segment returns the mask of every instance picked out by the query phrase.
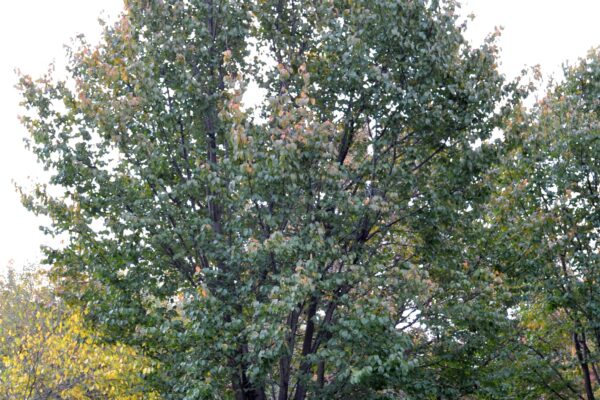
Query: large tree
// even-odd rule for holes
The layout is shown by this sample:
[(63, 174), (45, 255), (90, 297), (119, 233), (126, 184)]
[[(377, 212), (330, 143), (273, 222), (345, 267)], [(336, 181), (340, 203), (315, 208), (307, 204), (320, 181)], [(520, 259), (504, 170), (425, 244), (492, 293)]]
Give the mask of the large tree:
[[(506, 85), (497, 70), (493, 36), (480, 47), (472, 48), (462, 35), (454, 1), (341, 0), (321, 1), (274, 0), (132, 1), (97, 46), (82, 42), (70, 50), (69, 79), (63, 83), (48, 76), (36, 81), (24, 75), (20, 83), (27, 112), (23, 119), (32, 136), (30, 146), (52, 175), (49, 188), (43, 185), (24, 197), (26, 206), (53, 219), (47, 231), (64, 239), (64, 245), (47, 250), (55, 282), (65, 297), (85, 305), (91, 319), (113, 336), (137, 345), (161, 364), (152, 381), (169, 398), (303, 399), (309, 398), (453, 398), (479, 390), (478, 381), (489, 362), (482, 349), (498, 346), (493, 327), (507, 316), (493, 283), (499, 279), (468, 239), (478, 240), (479, 203), (491, 190), (482, 178), (497, 145), (486, 141), (515, 97), (515, 85)], [(261, 96), (257, 109), (243, 107), (243, 95)]]

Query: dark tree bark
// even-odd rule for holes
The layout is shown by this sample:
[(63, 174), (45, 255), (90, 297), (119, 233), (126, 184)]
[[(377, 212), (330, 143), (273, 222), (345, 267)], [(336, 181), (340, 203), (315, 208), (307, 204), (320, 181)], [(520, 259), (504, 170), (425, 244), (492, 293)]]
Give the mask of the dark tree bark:
[(591, 376), (589, 367), (587, 359), (584, 356), (584, 347), (577, 333), (573, 333), (573, 339), (577, 356), (583, 376), (586, 395), (588, 400), (595, 400), (594, 394), (591, 381)]

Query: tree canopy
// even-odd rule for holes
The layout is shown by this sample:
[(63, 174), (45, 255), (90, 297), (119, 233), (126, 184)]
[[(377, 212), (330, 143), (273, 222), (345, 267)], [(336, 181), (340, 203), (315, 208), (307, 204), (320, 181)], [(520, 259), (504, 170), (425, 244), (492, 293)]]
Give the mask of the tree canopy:
[[(507, 148), (498, 182), (501, 191), (492, 205), (495, 209), (494, 225), (502, 227), (499, 237), (503, 244), (503, 255), (509, 274), (524, 283), (527, 295), (522, 307), (528, 329), (523, 340), (532, 351), (542, 358), (542, 363), (549, 362), (554, 365), (549, 382), (565, 389), (562, 399), (578, 395), (577, 387), (583, 384), (587, 399), (594, 399), (599, 376), (597, 365), (600, 348), (598, 294), (600, 214), (599, 203), (600, 189), (600, 56), (598, 49), (592, 49), (576, 66), (565, 66), (565, 81), (550, 86), (547, 95), (528, 111), (518, 110), (506, 127)], [(573, 372), (573, 364), (582, 371)]]
[(0, 280), (0, 400), (27, 399), (58, 399), (71, 400), (104, 399), (157, 399), (158, 395), (145, 385), (141, 375), (144, 370), (150, 371), (152, 367), (150, 360), (142, 358), (135, 350), (120, 343), (107, 344), (84, 323), (84, 314), (63, 304), (42, 281), (41, 275), (27, 271), (19, 275), (10, 269), (6, 278)]
[[(597, 214), (587, 214), (598, 199), (598, 82), (597, 55), (578, 69), (531, 116), (517, 106), (528, 90), (517, 82), (507, 82), (499, 72), (494, 34), (478, 47), (468, 44), (454, 1), (338, 0), (318, 2), (291, 0), (129, 1), (119, 22), (106, 27), (102, 42), (90, 45), (83, 38), (69, 50), (69, 80), (20, 78), (26, 112), (22, 119), (31, 134), (30, 147), (51, 174), (50, 182), (23, 196), (26, 207), (53, 219), (46, 232), (64, 239), (64, 245), (46, 250), (54, 283), (63, 298), (85, 308), (86, 317), (108, 337), (133, 345), (158, 365), (145, 379), (167, 399), (378, 399), (517, 398), (538, 383), (505, 384), (514, 373), (510, 357), (521, 357), (520, 365), (536, 358), (520, 346), (521, 308), (536, 301), (572, 320), (575, 345), (587, 343), (582, 335), (597, 331), (595, 305), (575, 306), (598, 288), (590, 272), (597, 263)], [(566, 213), (553, 217), (561, 200), (544, 198), (568, 189)], [(546, 276), (526, 292), (522, 284), (542, 270)], [(569, 236), (561, 252), (552, 245), (557, 234)], [(563, 257), (568, 270), (557, 280), (552, 277)], [(580, 367), (591, 363), (590, 350), (581, 348)], [(498, 128), (507, 131), (505, 141), (489, 140)], [(535, 257), (521, 260), (530, 244), (535, 243)], [(258, 99), (256, 108), (244, 106), (250, 95)], [(544, 135), (558, 138), (548, 145)]]

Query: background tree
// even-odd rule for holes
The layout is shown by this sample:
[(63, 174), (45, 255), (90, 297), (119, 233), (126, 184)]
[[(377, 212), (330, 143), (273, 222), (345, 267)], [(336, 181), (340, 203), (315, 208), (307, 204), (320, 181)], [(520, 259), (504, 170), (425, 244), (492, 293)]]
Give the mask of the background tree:
[[(528, 295), (515, 311), (521, 315), (527, 328), (522, 337), (523, 342), (545, 362), (550, 362), (554, 376), (564, 389), (562, 398), (580, 397), (593, 400), (598, 394), (598, 363), (600, 354), (599, 285), (600, 270), (598, 246), (600, 219), (599, 199), (600, 193), (600, 70), (600, 54), (596, 48), (576, 65), (565, 68), (565, 81), (551, 86), (547, 95), (531, 111), (518, 113), (507, 128), (507, 146), (510, 150), (503, 162), (500, 180), (502, 190), (496, 202), (491, 204), (497, 217), (490, 222), (497, 227), (507, 271), (525, 290)], [(536, 309), (541, 315), (533, 316)]]
[(80, 312), (68, 308), (43, 285), (39, 275), (28, 272), (18, 275), (9, 269), (6, 279), (0, 279), (0, 400), (21, 399), (158, 399), (157, 395), (145, 386), (141, 377), (143, 371), (151, 368), (149, 360), (142, 358), (131, 348), (119, 343), (103, 344), (98, 336), (89, 330), (83, 321), (84, 315)]
[[(47, 250), (55, 283), (66, 299), (85, 305), (88, 317), (114, 338), (133, 344), (161, 363), (150, 381), (169, 398), (303, 399), (309, 398), (453, 398), (478, 392), (478, 377), (489, 362), (473, 349), (497, 349), (501, 341), (492, 340), (493, 327), (506, 321), (506, 306), (498, 306), (502, 291), (485, 289), (497, 278), (489, 262), (481, 262), (468, 238), (475, 238), (481, 203), (491, 191), (482, 179), (497, 153), (496, 145), (485, 141), (520, 94), (515, 84), (505, 86), (497, 70), (493, 36), (481, 48), (472, 48), (462, 36), (464, 26), (457, 25), (456, 2), (336, 0), (326, 2), (290, 1), (128, 1), (120, 22), (108, 27), (99, 45), (81, 44), (70, 51), (70, 81), (57, 83), (49, 76), (35, 81), (24, 75), (20, 83), (27, 112), (22, 120), (32, 134), (31, 148), (52, 175), (50, 184), (59, 188), (57, 195), (42, 184), (23, 200), (30, 209), (53, 218), (47, 232), (67, 238), (64, 247)], [(256, 110), (245, 109), (241, 101), (250, 82), (264, 89), (265, 98)]]

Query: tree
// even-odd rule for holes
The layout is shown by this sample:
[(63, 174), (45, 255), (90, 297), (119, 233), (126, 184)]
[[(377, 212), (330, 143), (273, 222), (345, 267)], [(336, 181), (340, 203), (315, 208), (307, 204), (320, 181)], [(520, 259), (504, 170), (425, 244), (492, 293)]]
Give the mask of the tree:
[[(86, 306), (87, 316), (109, 335), (139, 347), (162, 366), (150, 380), (169, 398), (301, 399), (309, 398), (452, 398), (476, 392), (485, 357), (470, 357), (477, 343), (493, 346), (493, 321), (507, 319), (488, 297), (496, 292), (483, 290), (496, 276), (461, 239), (474, 236), (480, 202), (491, 192), (481, 178), (497, 153), (496, 145), (485, 141), (520, 94), (515, 84), (506, 85), (497, 71), (494, 37), (475, 49), (463, 38), (454, 1), (337, 0), (329, 1), (128, 1), (120, 22), (106, 28), (103, 41), (94, 47), (83, 40), (69, 52), (69, 81), (22, 77), (20, 84), (27, 112), (22, 120), (33, 136), (29, 145), (52, 176), (50, 184), (60, 189), (57, 194), (43, 185), (23, 198), (29, 209), (53, 218), (48, 233), (66, 238), (65, 245), (47, 251), (54, 281), (65, 298)], [(258, 85), (266, 96), (255, 110), (242, 106), (249, 85)], [(474, 297), (468, 280), (475, 274), (479, 293)], [(483, 320), (490, 322), (483, 331), (476, 325)]]
[[(513, 260), (507, 272), (527, 288), (528, 299), (519, 306), (526, 324), (533, 322), (533, 329), (528, 330), (523, 341), (543, 359), (550, 360), (554, 377), (560, 381), (562, 398), (578, 397), (591, 400), (598, 396), (600, 341), (600, 308), (598, 286), (600, 270), (598, 246), (600, 219), (599, 199), (600, 187), (600, 52), (593, 48), (577, 65), (565, 68), (565, 80), (550, 87), (547, 95), (530, 111), (517, 112), (507, 130), (508, 153), (503, 162), (498, 201), (493, 203), (496, 217), (491, 220), (494, 225), (504, 227), (499, 231), (505, 260)], [(534, 322), (530, 314), (534, 307), (547, 318)]]
[(0, 333), (0, 399), (6, 400), (19, 399), (157, 399), (157, 394), (146, 388), (140, 375), (144, 369), (151, 370), (150, 360), (142, 358), (131, 348), (119, 343), (102, 344), (99, 337), (83, 323), (84, 315), (76, 310), (68, 308), (52, 295), (49, 288), (43, 285), (38, 275), (31, 272), (18, 275), (10, 269), (7, 278), (0, 280)]

